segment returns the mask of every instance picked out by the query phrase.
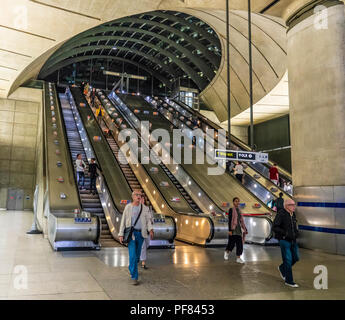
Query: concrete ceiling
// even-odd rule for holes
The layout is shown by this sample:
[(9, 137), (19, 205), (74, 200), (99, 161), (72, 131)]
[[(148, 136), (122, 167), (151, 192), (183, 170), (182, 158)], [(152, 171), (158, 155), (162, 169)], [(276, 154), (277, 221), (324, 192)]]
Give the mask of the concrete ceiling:
[[(97, 26), (116, 19), (140, 13), (158, 10), (171, 10), (193, 14), (212, 26), (219, 35), (224, 35), (225, 27), (224, 20), (225, 0), (129, 0), (125, 2), (118, 0), (2, 0), (2, 9), (0, 15), (0, 97), (7, 97), (17, 88), (27, 80), (36, 78), (44, 64), (51, 55), (68, 40), (80, 33)], [(270, 20), (279, 30), (282, 23), (278, 18), (282, 17), (287, 18), (295, 8), (311, 1), (309, 0), (254, 0), (252, 6), (252, 11), (258, 13), (254, 19), (258, 21), (264, 19), (261, 14), (273, 15), (277, 17)], [(275, 72), (278, 76), (272, 77), (272, 80), (267, 80), (267, 84), (261, 95), (256, 88), (255, 100), (258, 101), (278, 83), (285, 72), (280, 70), (277, 65)], [(234, 10), (247, 10), (246, 0), (231, 0), (230, 7)], [(215, 104), (215, 110), (220, 119), (224, 121), (224, 108), (222, 100)], [(238, 26), (245, 25), (245, 14), (238, 11), (232, 22), (244, 20)], [(239, 94), (237, 114), (245, 110), (246, 104), (240, 102)], [(262, 39), (266, 41), (267, 35), (277, 30), (265, 30), (262, 34)], [(279, 45), (284, 52), (284, 46), (281, 42)], [(221, 71), (216, 79), (223, 77)], [(260, 28), (264, 29), (266, 24), (262, 24)], [(268, 42), (262, 46), (267, 47)], [(237, 32), (232, 27), (233, 33)], [(262, 65), (258, 63), (258, 69)], [(269, 77), (267, 72), (264, 76)]]

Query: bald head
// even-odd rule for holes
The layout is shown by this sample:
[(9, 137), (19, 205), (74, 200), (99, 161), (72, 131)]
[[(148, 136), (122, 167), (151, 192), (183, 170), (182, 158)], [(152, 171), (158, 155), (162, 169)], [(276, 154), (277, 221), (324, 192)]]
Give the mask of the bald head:
[(291, 199), (285, 199), (284, 204), (284, 206), (285, 210), (286, 210), (291, 213), (295, 211), (295, 201)]

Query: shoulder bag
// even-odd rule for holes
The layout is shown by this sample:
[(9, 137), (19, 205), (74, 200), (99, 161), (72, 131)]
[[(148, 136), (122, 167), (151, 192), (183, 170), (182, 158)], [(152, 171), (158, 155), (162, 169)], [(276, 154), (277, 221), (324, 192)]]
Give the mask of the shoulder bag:
[(133, 226), (125, 228), (124, 231), (123, 242), (124, 244), (128, 244), (130, 241), (132, 237), (132, 232), (133, 234), (134, 227), (139, 219), (142, 211), (142, 204), (140, 210), (140, 211), (138, 216)]

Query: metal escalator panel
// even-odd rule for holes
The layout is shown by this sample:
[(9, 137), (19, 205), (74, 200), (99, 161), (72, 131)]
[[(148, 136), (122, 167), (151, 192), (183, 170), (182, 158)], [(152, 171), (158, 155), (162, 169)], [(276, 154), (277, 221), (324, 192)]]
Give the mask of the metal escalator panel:
[[(78, 187), (82, 208), (85, 211), (90, 212), (94, 216), (99, 216), (101, 223), (101, 227), (100, 242), (103, 247), (111, 246), (109, 247), (117, 246), (109, 229), (102, 206), (98, 193), (92, 194), (90, 192), (90, 177), (85, 176), (84, 186)], [(72, 159), (76, 160), (77, 154), (81, 154), (82, 158), (86, 165), (86, 170), (88, 167), (88, 161), (83, 144), (82, 143), (71, 107), (71, 106), (65, 94), (59, 94), (63, 117), (65, 125), (69, 148)], [(74, 171), (73, 176), (76, 174)]]
[(47, 175), (46, 184), (46, 188), (49, 194), (49, 212), (57, 216), (70, 217), (74, 217), (74, 210), (81, 208), (79, 197), (77, 192), (76, 183), (73, 172), (73, 166), (68, 152), (67, 143), (67, 138), (63, 129), (63, 119), (59, 107), (55, 87), (49, 84), (49, 91), (46, 82), (44, 88), (44, 127), (45, 133), (44, 150), (46, 174)]

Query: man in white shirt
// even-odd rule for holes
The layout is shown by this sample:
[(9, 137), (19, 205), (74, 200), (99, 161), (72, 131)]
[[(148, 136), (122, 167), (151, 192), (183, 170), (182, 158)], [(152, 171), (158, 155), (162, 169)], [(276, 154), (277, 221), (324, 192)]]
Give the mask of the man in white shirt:
[(82, 160), (82, 156), (81, 154), (77, 154), (77, 158), (75, 162), (76, 163), (77, 181), (78, 185), (81, 189), (85, 189), (84, 187), (85, 177), (84, 173), (86, 166), (85, 162)]
[[(140, 257), (142, 246), (144, 239), (148, 237), (149, 233), (152, 240), (154, 235), (153, 228), (147, 206), (144, 206), (140, 203), (142, 195), (141, 190), (134, 190), (132, 194), (133, 202), (127, 205), (124, 210), (121, 221), (120, 225), (119, 234), (119, 240), (121, 244), (123, 243), (124, 229), (133, 226), (134, 230), (131, 239), (128, 244), (129, 258), (129, 271), (131, 275), (132, 283), (134, 285), (138, 285), (138, 265)], [(139, 215), (141, 216), (136, 223), (136, 221)]]

